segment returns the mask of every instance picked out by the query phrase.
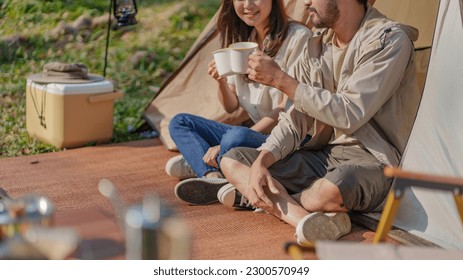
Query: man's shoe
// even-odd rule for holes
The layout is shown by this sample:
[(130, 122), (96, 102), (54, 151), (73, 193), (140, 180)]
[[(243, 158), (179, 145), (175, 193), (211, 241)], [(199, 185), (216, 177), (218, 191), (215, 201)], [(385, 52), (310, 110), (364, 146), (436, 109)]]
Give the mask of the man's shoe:
[(315, 212), (306, 216), (300, 221), (296, 227), (297, 242), (302, 245), (307, 244), (313, 244), (313, 241), (320, 240), (336, 240), (347, 234), (351, 231), (351, 222), (347, 213), (343, 212), (324, 213), (322, 212)]
[(170, 176), (178, 178), (181, 180), (189, 178), (194, 178), (197, 176), (194, 172), (191, 167), (182, 155), (178, 155), (168, 160), (165, 167), (166, 173)]
[(177, 198), (193, 205), (204, 205), (213, 203), (218, 201), (217, 195), (220, 188), (229, 182), (225, 179), (219, 178), (192, 178), (181, 181), (177, 184), (174, 191)]
[(229, 183), (225, 185), (218, 191), (217, 197), (219, 201), (220, 202), (224, 205), (233, 208), (244, 210), (255, 210), (256, 208), (252, 206), (249, 202), (232, 184)]

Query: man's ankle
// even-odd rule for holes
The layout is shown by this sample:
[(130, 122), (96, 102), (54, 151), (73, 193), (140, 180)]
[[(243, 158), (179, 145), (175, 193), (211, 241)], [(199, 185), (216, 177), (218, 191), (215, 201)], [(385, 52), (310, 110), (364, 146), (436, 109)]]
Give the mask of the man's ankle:
[(224, 176), (221, 172), (217, 171), (214, 171), (210, 172), (204, 175), (206, 176), (203, 177), (208, 178), (224, 178)]

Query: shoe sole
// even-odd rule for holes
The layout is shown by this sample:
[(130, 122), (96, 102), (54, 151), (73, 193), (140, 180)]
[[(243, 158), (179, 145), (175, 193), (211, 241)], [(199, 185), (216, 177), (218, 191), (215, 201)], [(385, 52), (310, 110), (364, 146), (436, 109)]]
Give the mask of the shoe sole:
[(194, 179), (187, 179), (178, 183), (175, 188), (174, 192), (177, 198), (190, 204), (195, 205), (205, 205), (213, 203), (218, 201), (218, 196), (217, 198), (218, 191), (229, 182), (225, 179), (213, 178), (215, 179), (192, 178)]
[(302, 244), (312, 243), (313, 241), (320, 240), (336, 240), (343, 236), (347, 234), (351, 231), (351, 224), (350, 219), (347, 213), (342, 212), (332, 213), (328, 213), (316, 212), (308, 215), (301, 220), (297, 226), (296, 231), (298, 238), (298, 242)]
[(229, 184), (225, 185), (219, 190), (219, 191), (217, 195), (218, 200), (224, 205), (231, 208), (235, 208), (233, 206), (235, 202), (236, 193), (236, 189), (233, 185)]

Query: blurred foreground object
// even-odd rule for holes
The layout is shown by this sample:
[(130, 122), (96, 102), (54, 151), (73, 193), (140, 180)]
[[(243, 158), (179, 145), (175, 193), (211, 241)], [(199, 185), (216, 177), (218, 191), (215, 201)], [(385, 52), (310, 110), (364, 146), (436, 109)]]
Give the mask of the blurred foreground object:
[(0, 259), (63, 259), (69, 256), (77, 247), (80, 239), (74, 230), (66, 228), (51, 228), (55, 208), (52, 202), (45, 195), (35, 194), (28, 194), (18, 199), (5, 198), (0, 201)]
[(162, 202), (158, 195), (153, 193), (145, 196), (142, 203), (126, 207), (122, 203), (112, 182), (107, 179), (101, 179), (98, 186), (100, 193), (109, 199), (113, 205), (119, 226), (125, 235), (126, 253), (126, 258), (134, 260), (145, 259), (158, 259), (162, 260), (189, 259), (191, 248), (191, 233), (185, 221), (181, 218), (170, 208), (166, 204)]

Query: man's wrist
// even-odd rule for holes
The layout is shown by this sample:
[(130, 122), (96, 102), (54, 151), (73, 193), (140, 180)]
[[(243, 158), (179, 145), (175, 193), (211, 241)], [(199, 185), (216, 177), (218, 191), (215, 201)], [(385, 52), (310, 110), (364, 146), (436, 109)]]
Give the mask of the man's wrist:
[(294, 100), (295, 93), (299, 82), (293, 78), (283, 71), (278, 71), (275, 75), (274, 79), (272, 83), (272, 86), (278, 89), (288, 96), (291, 100)]
[(269, 168), (275, 161), (273, 154), (270, 151), (266, 150), (261, 150), (261, 151), (258, 157), (255, 162), (257, 164), (266, 168)]

